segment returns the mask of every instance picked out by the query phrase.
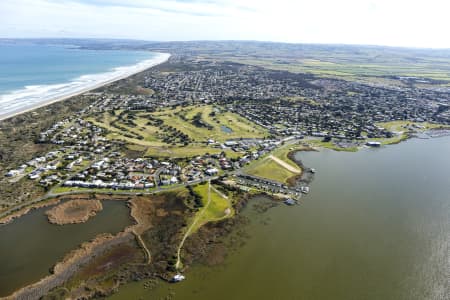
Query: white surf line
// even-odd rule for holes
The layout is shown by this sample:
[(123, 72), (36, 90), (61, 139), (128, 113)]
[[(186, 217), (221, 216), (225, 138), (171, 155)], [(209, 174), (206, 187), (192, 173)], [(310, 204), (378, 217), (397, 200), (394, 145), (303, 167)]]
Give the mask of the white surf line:
[[(49, 105), (61, 101), (71, 98), (96, 89), (114, 82), (131, 76), (163, 63), (169, 59), (171, 55), (167, 53), (160, 53), (159, 57), (153, 59), (145, 60), (133, 66), (125, 67), (117, 67), (112, 71), (103, 73), (83, 75), (73, 81), (61, 84), (48, 85), (48, 87), (55, 86), (62, 86), (65, 88), (77, 81), (80, 77), (99, 76), (111, 73), (118, 73), (114, 77), (95, 83), (89, 86), (77, 86), (73, 91), (61, 92), (60, 93), (43, 100), (34, 102), (34, 100), (27, 104), (24, 104), (22, 108), (18, 108), (15, 110), (11, 110), (4, 113), (0, 113), (0, 121)], [(9, 100), (5, 102), (4, 98), (12, 96), (8, 94), (6, 95), (0, 95), (0, 99), (1, 105), (19, 105), (16, 103), (7, 103)], [(30, 95), (30, 97), (44, 97), (41, 95)], [(119, 72), (126, 69), (126, 71), (122, 73)], [(24, 96), (25, 100), (28, 96)], [(14, 100), (22, 100), (18, 98)]]
[(302, 173), (300, 172), (302, 171), (297, 168), (295, 168), (289, 164), (282, 160), (272, 155), (267, 156), (282, 167), (294, 173), (298, 174)]

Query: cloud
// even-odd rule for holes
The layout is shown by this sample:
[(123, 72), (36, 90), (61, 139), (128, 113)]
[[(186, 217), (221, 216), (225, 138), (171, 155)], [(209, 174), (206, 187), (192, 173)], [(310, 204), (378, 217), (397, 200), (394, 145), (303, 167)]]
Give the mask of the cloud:
[[(203, 16), (219, 16), (225, 14), (223, 13), (234, 9), (246, 9), (242, 6), (237, 7), (230, 2), (217, 0), (218, 1), (210, 0), (154, 0), (150, 1), (146, 0), (133, 0), (129, 1), (111, 0), (77, 0), (71, 2), (104, 8), (107, 7), (119, 7), (125, 9), (129, 8), (144, 9), (152, 9), (160, 12), (180, 14), (182, 15)], [(61, 2), (62, 1), (51, 0), (55, 3)], [(70, 4), (70, 1), (65, 2)]]
[(433, 47), (450, 47), (450, 40), (446, 38), (446, 28), (450, 28), (450, 19), (445, 15), (450, 9), (450, 4), (443, 0), (395, 0), (314, 0), (279, 0), (275, 1), (257, 0), (121, 0), (0, 0), (0, 37), (85, 37), (130, 38), (152, 40), (243, 40), (263, 40), (289, 42), (373, 44), (400, 46)]

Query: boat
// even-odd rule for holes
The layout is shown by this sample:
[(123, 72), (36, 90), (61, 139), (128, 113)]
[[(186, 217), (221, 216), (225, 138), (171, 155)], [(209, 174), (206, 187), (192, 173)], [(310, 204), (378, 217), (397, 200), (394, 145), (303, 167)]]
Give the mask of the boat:
[(372, 141), (368, 141), (366, 144), (367, 146), (372, 147), (381, 147), (381, 143), (379, 142)]
[(301, 192), (305, 194), (309, 193), (310, 189), (310, 188), (306, 186), (307, 187), (301, 187)]
[(180, 274), (176, 274), (171, 280), (171, 282), (176, 283), (176, 282), (180, 282), (186, 279), (184, 275)]
[(316, 174), (316, 170), (314, 168), (310, 168), (310, 172), (314, 174), (315, 172)]
[(290, 198), (289, 198), (285, 200), (284, 199), (284, 203), (287, 205), (291, 206), (297, 204), (297, 203), (294, 199)]

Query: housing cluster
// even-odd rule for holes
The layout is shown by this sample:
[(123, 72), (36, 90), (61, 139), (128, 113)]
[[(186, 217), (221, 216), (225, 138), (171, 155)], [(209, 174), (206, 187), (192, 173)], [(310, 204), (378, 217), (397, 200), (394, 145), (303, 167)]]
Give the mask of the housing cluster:
[(340, 80), (318, 78), (312, 75), (270, 70), (228, 62), (201, 61), (183, 62), (181, 71), (166, 73), (151, 71), (145, 79), (145, 86), (156, 92), (150, 97), (173, 103), (198, 102), (225, 104), (229, 109), (271, 130), (272, 134), (288, 135), (297, 132), (305, 135), (352, 139), (391, 137), (391, 133), (375, 123), (399, 120), (405, 120), (417, 122), (429, 122), (450, 123), (450, 94), (439, 91), (407, 87), (383, 87)]
[[(38, 135), (36, 143), (53, 144), (51, 151), (37, 156), (5, 174), (10, 181), (18, 181), (26, 177), (49, 189), (57, 185), (62, 189), (81, 188), (98, 188), (116, 190), (154, 190), (174, 186), (194, 184), (224, 175), (236, 175), (248, 183), (252, 178), (243, 176), (239, 169), (269, 152), (290, 139), (300, 139), (308, 136), (349, 141), (392, 137), (393, 133), (377, 124), (388, 121), (401, 120), (436, 122), (450, 124), (449, 94), (439, 91), (407, 87), (381, 87), (302, 74), (271, 70), (229, 62), (220, 62), (186, 58), (182, 60), (169, 61), (162, 70), (157, 67), (141, 74), (140, 88), (146, 93), (119, 93), (113, 89), (117, 86), (84, 95), (92, 100), (90, 105), (72, 116), (56, 123)], [(213, 140), (200, 141), (208, 147), (224, 149), (222, 153), (211, 154), (205, 153), (182, 158), (170, 157), (166, 159), (146, 156), (142, 152), (139, 157), (129, 157), (126, 141), (114, 139), (111, 135), (112, 130), (121, 132), (126, 138), (140, 140), (139, 130), (120, 130), (119, 125), (112, 122), (109, 129), (96, 125), (101, 123), (99, 118), (107, 118), (108, 113), (134, 128), (139, 127), (129, 112), (153, 112), (161, 109), (202, 103), (213, 104), (223, 110), (233, 112), (267, 129), (270, 134), (270, 138), (252, 139), (236, 139), (218, 143)], [(185, 147), (190, 141), (184, 132), (163, 123), (149, 114), (147, 123), (157, 128), (162, 141), (168, 144), (180, 144)], [(270, 186), (276, 183), (253, 178), (253, 184)], [(239, 154), (231, 156), (227, 155), (228, 150)], [(278, 184), (277, 189), (283, 190), (282, 186)]]
[[(124, 142), (106, 138), (108, 131), (91, 123), (80, 117), (71, 117), (58, 122), (46, 130), (40, 133), (39, 138), (36, 142), (41, 143), (53, 144), (56, 148), (23, 164), (17, 168), (9, 170), (5, 175), (11, 181), (18, 181), (25, 177), (29, 180), (34, 181), (48, 189), (59, 186), (58, 192), (69, 191), (74, 188), (95, 189), (107, 189), (111, 191), (140, 191), (153, 192), (183, 185), (191, 185), (217, 178), (222, 175), (238, 170), (252, 161), (268, 153), (281, 144), (282, 140), (272, 139), (246, 139), (230, 140), (220, 143), (213, 140), (204, 141), (225, 151), (217, 154), (205, 154), (183, 159), (169, 157), (165, 159), (148, 157), (131, 158), (127, 156)], [(239, 152), (238, 156), (230, 158), (226, 156), (225, 150)]]

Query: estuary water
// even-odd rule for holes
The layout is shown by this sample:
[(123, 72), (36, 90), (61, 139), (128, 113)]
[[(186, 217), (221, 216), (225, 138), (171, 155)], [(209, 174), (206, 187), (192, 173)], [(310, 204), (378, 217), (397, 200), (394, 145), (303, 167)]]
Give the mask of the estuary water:
[(128, 76), (162, 62), (168, 58), (169, 54), (155, 53), (144, 51), (108, 50), (87, 50), (74, 47), (57, 45), (17, 44), (8, 44), (0, 42), (0, 120), (12, 114), (44, 104), (49, 101), (62, 98), (97, 86), (110, 81)]
[(101, 233), (117, 233), (133, 223), (129, 216), (129, 209), (123, 201), (102, 201), (103, 209), (96, 216), (81, 224), (58, 225), (50, 224), (45, 214), (49, 207), (37, 209), (15, 220), (9, 224), (0, 226), (0, 297), (7, 296), (19, 288), (37, 281), (50, 274), (50, 268), (72, 250), (76, 249), (82, 243), (88, 241)]
[(309, 195), (303, 198), (300, 205), (292, 207), (281, 205), (262, 214), (255, 212), (251, 205), (264, 199), (255, 198), (243, 212), (252, 221), (245, 229), (250, 236), (245, 245), (228, 256), (224, 264), (218, 267), (193, 266), (186, 274), (187, 280), (177, 284), (162, 283), (153, 291), (145, 290), (142, 281), (125, 285), (111, 299), (161, 299), (169, 295), (174, 295), (173, 299), (195, 300), (256, 299), (260, 300), (291, 299), (340, 299), (344, 300), (359, 299), (387, 300), (448, 299), (450, 293), (448, 281), (450, 266), (450, 137), (425, 140), (413, 139), (400, 144), (376, 149), (364, 149), (356, 153), (335, 152), (330, 150), (315, 152), (301, 152), (296, 155), (307, 165), (317, 170)]

